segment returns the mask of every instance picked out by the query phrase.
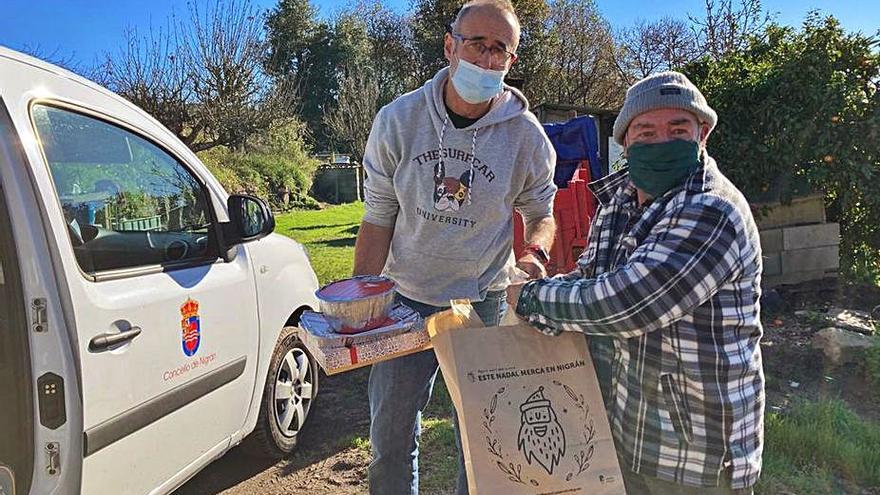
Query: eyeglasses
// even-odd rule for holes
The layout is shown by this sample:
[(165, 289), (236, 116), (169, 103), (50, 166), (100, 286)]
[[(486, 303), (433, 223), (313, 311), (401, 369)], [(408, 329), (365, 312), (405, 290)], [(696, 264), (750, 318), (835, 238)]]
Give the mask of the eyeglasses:
[(517, 55), (497, 45), (487, 45), (478, 37), (465, 37), (459, 33), (455, 33), (449, 26), (446, 31), (456, 40), (462, 44), (464, 52), (470, 59), (475, 59), (481, 57), (488, 51), (493, 65), (502, 66), (508, 62), (516, 59)]

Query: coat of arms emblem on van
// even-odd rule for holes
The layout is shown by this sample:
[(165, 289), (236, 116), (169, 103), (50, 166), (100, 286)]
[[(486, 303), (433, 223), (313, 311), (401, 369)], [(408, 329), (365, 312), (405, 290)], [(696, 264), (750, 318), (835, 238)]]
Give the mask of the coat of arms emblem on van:
[(192, 299), (188, 298), (180, 308), (181, 318), (181, 327), (182, 331), (181, 335), (182, 347), (184, 354), (189, 357), (195, 355), (199, 348), (201, 339), (199, 309), (199, 303)]

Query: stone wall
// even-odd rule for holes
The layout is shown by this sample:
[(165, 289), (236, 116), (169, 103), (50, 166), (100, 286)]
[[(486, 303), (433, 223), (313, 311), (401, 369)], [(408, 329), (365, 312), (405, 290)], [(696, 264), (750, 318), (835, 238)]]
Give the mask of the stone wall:
[(794, 199), (790, 205), (752, 205), (756, 212), (756, 220), (759, 227), (764, 260), (763, 283), (765, 287), (794, 284), (815, 280), (837, 277), (839, 266), (840, 226), (836, 223), (827, 223), (825, 214), (823, 197), (819, 195), (812, 195), (807, 197)]

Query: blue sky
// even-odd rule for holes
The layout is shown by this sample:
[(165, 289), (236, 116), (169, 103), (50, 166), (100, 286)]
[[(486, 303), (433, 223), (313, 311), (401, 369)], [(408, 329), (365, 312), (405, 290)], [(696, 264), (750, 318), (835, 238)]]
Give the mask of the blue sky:
[[(164, 26), (170, 14), (186, 15), (187, 8), (185, 0), (2, 0), (4, 5), (0, 23), (0, 44), (16, 49), (30, 48), (44, 55), (52, 54), (55, 59), (65, 59), (78, 64), (88, 64), (103, 53), (115, 50), (123, 38), (125, 29), (133, 27), (144, 32), (151, 26)], [(847, 30), (875, 34), (880, 28), (880, 3), (874, 0), (764, 0), (763, 4), (768, 10), (777, 14), (777, 20), (782, 24), (799, 25), (809, 10), (816, 9), (835, 15)], [(625, 27), (640, 19), (653, 20), (664, 16), (685, 17), (687, 13), (701, 14), (704, 0), (677, 0), (670, 2), (651, 0), (596, 0), (600, 10), (614, 27)], [(324, 16), (329, 16), (348, 5), (352, 0), (313, 0)], [(386, 4), (399, 11), (407, 10), (411, 0), (386, 0)], [(251, 0), (259, 7), (272, 8), (278, 0)]]

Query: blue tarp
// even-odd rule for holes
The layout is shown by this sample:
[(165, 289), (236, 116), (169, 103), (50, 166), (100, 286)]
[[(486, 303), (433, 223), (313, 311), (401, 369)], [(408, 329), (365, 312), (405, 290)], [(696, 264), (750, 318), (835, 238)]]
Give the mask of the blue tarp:
[(601, 166), (598, 155), (598, 131), (594, 120), (589, 115), (575, 118), (563, 123), (553, 123), (543, 124), (544, 129), (554, 147), (557, 155), (557, 163), (554, 175), (554, 183), (561, 188), (566, 188), (580, 161), (589, 160), (591, 181), (602, 177)]

